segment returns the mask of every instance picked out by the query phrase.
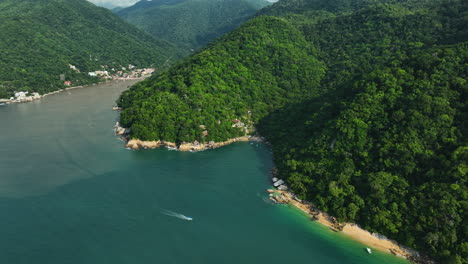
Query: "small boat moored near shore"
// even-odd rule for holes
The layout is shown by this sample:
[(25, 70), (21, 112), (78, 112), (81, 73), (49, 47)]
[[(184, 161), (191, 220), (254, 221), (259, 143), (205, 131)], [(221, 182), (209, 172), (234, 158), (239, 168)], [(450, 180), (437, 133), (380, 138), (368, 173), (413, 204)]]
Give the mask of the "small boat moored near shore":
[(366, 248), (366, 250), (370, 255), (372, 252), (373, 251), (369, 248)]

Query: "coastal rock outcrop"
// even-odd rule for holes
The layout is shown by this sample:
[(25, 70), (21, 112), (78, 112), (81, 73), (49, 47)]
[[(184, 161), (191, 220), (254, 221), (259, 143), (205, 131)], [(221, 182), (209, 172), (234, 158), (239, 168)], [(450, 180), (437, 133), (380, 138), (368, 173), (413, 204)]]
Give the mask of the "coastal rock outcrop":
[[(206, 143), (201, 143), (197, 141), (190, 143), (184, 142), (178, 145), (176, 143), (163, 141), (144, 141), (137, 139), (129, 139), (127, 142), (126, 147), (131, 149), (148, 148), (156, 148), (165, 146), (172, 149), (176, 149), (180, 151), (188, 151), (193, 152), (216, 148), (228, 145), (237, 142), (255, 141), (256, 142), (262, 141), (262, 139), (258, 137), (248, 136), (241, 137), (235, 138), (222, 142), (218, 142), (210, 141)], [(117, 128), (121, 133), (123, 128), (118, 127), (116, 123), (116, 135), (117, 133)]]
[(15, 95), (9, 99), (1, 99), (0, 103), (8, 103), (6, 104), (13, 103), (18, 103), (29, 102), (37, 100), (42, 98), (42, 97), (39, 93), (35, 92), (29, 95), (28, 96), (29, 92), (15, 92)]
[(135, 150), (140, 148), (149, 149), (157, 148), (163, 146), (165, 146), (169, 148), (176, 148), (177, 146), (175, 143), (162, 141), (144, 141), (137, 139), (132, 139), (127, 142), (126, 147)]
[(130, 131), (131, 130), (120, 126), (120, 124), (121, 123), (117, 122), (116, 123), (114, 126), (114, 130), (116, 135), (119, 136), (123, 136), (127, 135)]

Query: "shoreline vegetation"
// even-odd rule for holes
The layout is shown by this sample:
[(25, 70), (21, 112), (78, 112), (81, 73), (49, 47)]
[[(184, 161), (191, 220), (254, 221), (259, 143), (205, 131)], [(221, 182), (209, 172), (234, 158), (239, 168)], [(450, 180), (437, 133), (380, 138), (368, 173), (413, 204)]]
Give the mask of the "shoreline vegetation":
[[(341, 223), (337, 221), (335, 217), (331, 216), (315, 207), (312, 203), (298, 199), (296, 195), (289, 191), (278, 188), (277, 190), (271, 189), (267, 189), (267, 192), (270, 193), (270, 198), (274, 203), (281, 204), (286, 204), (294, 207), (300, 210), (309, 216), (312, 221), (316, 221), (321, 224), (329, 228), (335, 232), (341, 232), (356, 241), (368, 246), (372, 249), (378, 250), (382, 252), (386, 252), (405, 259), (413, 263), (424, 264), (434, 264), (435, 262), (427, 257), (422, 255), (414, 250), (401, 245), (395, 241), (376, 233), (372, 233), (362, 228), (358, 225), (354, 223)], [(273, 169), (273, 177), (275, 174), (275, 169)]]
[[(251, 136), (247, 135), (230, 139), (226, 141), (220, 142), (208, 141), (210, 142), (202, 143), (197, 141), (191, 142), (183, 142), (180, 144), (175, 143), (161, 140), (153, 141), (144, 141), (139, 139), (135, 139), (129, 138), (130, 129), (126, 128), (120, 126), (120, 122), (116, 122), (114, 129), (115, 135), (120, 137), (125, 143), (125, 148), (134, 150), (141, 149), (153, 149), (161, 147), (166, 147), (167, 149), (188, 152), (195, 152), (218, 148), (224, 146), (237, 142), (263, 142), (266, 140), (262, 137), (258, 136)], [(121, 111), (121, 108), (114, 106), (112, 109), (115, 111)]]
[(110, 80), (103, 81), (91, 84), (64, 88), (62, 89), (47, 93), (42, 95), (37, 95), (39, 94), (35, 93), (31, 96), (24, 97), (20, 99), (1, 99), (0, 97), (0, 104), (8, 104), (21, 103), (25, 103), (39, 100), (47, 96), (71, 90), (83, 88), (86, 88), (97, 85), (107, 83), (119, 81), (136, 80), (143, 80), (149, 76), (143, 76), (145, 77), (137, 78), (117, 78)]

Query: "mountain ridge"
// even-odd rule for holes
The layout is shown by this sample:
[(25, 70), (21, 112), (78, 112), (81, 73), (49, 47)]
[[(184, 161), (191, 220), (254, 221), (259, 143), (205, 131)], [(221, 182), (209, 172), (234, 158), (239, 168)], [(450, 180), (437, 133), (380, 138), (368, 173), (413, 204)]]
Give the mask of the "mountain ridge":
[[(164, 41), (157, 40), (123, 21), (108, 10), (94, 5), (84, 0), (51, 0), (31, 1), (27, 0), (17, 1), (3, 0), (0, 4), (0, 16), (5, 22), (0, 25), (0, 49), (3, 55), (0, 64), (0, 97), (9, 97), (13, 91), (24, 91), (45, 93), (64, 88), (63, 80), (58, 77), (62, 74), (75, 85), (80, 85), (98, 81), (87, 76), (87, 72), (99, 70), (106, 64), (108, 68), (127, 67), (129, 63), (139, 67), (163, 65), (173, 48), (171, 44)], [(81, 72), (71, 69), (69, 65), (75, 65)]]
[(130, 7), (124, 9), (117, 12), (118, 15), (134, 25), (158, 38), (164, 39), (180, 48), (185, 54), (189, 54), (193, 51), (205, 45), (210, 41), (221, 35), (230, 31), (237, 27), (243, 22), (255, 14), (256, 11), (265, 6), (270, 4), (264, 0), (160, 0), (154, 1), (141, 1)]

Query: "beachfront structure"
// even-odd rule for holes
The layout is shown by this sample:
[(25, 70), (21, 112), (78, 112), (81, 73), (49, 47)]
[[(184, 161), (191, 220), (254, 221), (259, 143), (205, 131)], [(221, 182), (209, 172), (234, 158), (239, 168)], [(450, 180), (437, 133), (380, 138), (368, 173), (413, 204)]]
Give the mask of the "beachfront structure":
[(278, 181), (274, 182), (273, 186), (274, 185), (276, 187), (277, 187), (284, 184), (285, 182), (283, 180), (279, 179)]
[(15, 92), (14, 96), (17, 98), (22, 98), (26, 97), (29, 92), (23, 92), (19, 91), (21, 92)]

